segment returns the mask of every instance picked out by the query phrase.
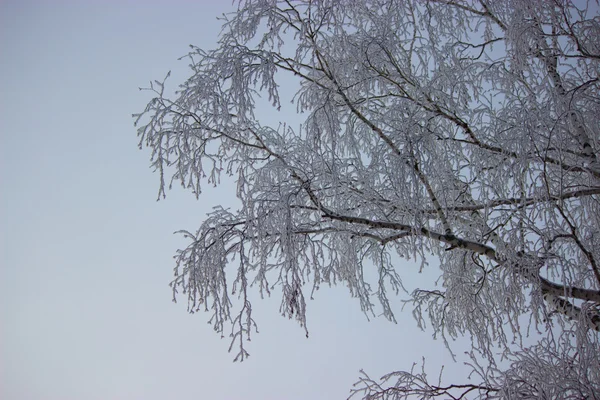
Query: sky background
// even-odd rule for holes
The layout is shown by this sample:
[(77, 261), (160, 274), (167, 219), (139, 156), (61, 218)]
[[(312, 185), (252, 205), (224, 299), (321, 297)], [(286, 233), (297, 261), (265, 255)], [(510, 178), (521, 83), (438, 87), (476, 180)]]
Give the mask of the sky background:
[[(322, 288), (308, 305), (309, 340), (297, 323), (278, 315), (279, 297), (253, 304), (260, 332), (248, 346), (251, 357), (243, 363), (232, 363), (228, 338), (222, 339), (207, 324), (208, 314), (187, 314), (185, 300), (173, 305), (169, 286), (175, 250), (186, 245), (185, 239), (172, 233), (180, 229), (195, 230), (214, 205), (233, 205), (234, 187), (230, 184), (205, 193), (199, 200), (179, 187), (169, 192), (166, 200), (157, 202), (158, 178), (149, 167), (149, 150), (139, 151), (131, 114), (142, 111), (151, 94), (137, 90), (172, 70), (171, 89), (187, 77), (187, 62), (176, 60), (187, 53), (189, 43), (204, 48), (214, 48), (221, 23), (215, 17), (233, 8), (228, 1), (0, 1), (0, 202), (0, 398), (4, 400), (137, 399), (321, 399), (346, 398), (362, 367), (374, 378), (393, 370), (408, 369), (424, 355), (433, 374), (445, 363), (448, 382), (464, 375), (464, 367), (453, 363), (442, 342), (418, 330), (409, 308), (400, 313), (400, 297), (396, 302), (398, 325), (379, 319), (368, 321), (346, 288)], [(433, 288), (431, 280), (415, 273), (419, 265), (400, 260), (397, 267), (407, 275), (407, 288)]]

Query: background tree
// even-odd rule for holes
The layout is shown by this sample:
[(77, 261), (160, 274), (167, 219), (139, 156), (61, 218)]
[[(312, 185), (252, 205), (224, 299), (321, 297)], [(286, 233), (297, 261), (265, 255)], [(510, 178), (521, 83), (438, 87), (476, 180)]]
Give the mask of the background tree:
[[(222, 172), (236, 177), (240, 210), (215, 209), (196, 232), (183, 232), (192, 242), (177, 254), (173, 292), (187, 295), (190, 311), (205, 309), (216, 332), (230, 331), (237, 361), (248, 356), (243, 344), (255, 327), (249, 295), (251, 288), (265, 296), (278, 286), (282, 291), (281, 314), (297, 320), (306, 329), (306, 298), (323, 284), (346, 284), (365, 312), (395, 319), (388, 293), (396, 294), (403, 288), (396, 256), (420, 261), (422, 269), (431, 257), (439, 258), (439, 280), (410, 294), (418, 325), (428, 324), (444, 341), (467, 333), (472, 342), (473, 383), (447, 385), (428, 382), (423, 371), (394, 372), (375, 382), (365, 374), (355, 386), (353, 395), (375, 398), (491, 397), (512, 398), (597, 398), (600, 388), (600, 210), (599, 115), (600, 21), (597, 4), (556, 0), (486, 1), (288, 1), (241, 1), (237, 12), (225, 17), (218, 49), (210, 51), (194, 48), (188, 55), (193, 73), (171, 100), (164, 93), (164, 81), (150, 85), (156, 96), (138, 117), (140, 145), (152, 148), (152, 164), (160, 173), (160, 197), (175, 180), (200, 196), (202, 183), (219, 184)], [(289, 100), (304, 117), (302, 125), (261, 123), (255, 114), (259, 96), (264, 95), (276, 111)], [(539, 344), (526, 348), (520, 339), (531, 332), (539, 334)], [(283, 99), (278, 80), (296, 88), (294, 97)], [(500, 368), (497, 353), (509, 361), (507, 368)]]

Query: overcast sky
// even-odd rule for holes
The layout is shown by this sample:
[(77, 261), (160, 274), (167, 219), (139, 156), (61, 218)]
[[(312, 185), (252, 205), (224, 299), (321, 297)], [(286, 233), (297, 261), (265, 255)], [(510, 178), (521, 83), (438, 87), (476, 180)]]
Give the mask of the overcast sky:
[[(173, 305), (168, 284), (172, 276), (173, 253), (187, 242), (172, 232), (181, 229), (195, 230), (209, 210), (217, 204), (231, 205), (235, 190), (229, 184), (196, 200), (192, 194), (179, 189), (172, 190), (165, 201), (156, 202), (159, 177), (149, 169), (149, 150), (139, 151), (131, 114), (142, 110), (150, 95), (137, 89), (173, 70), (172, 87), (186, 77), (186, 62), (176, 60), (187, 52), (189, 43), (206, 48), (214, 47), (220, 25), (215, 16), (232, 8), (227, 1), (52, 1), (4, 0), (0, 2), (0, 198), (1, 202), (0, 329), (0, 397), (4, 400), (46, 399), (50, 400), (113, 399), (319, 399), (346, 398), (362, 367), (374, 377), (396, 369), (408, 369), (425, 354), (433, 372), (446, 363), (448, 380), (462, 375), (461, 366), (453, 364), (442, 342), (418, 330), (408, 308), (402, 314), (397, 299), (398, 325), (379, 319), (368, 321), (345, 288), (323, 288), (308, 305), (309, 340), (297, 324), (278, 315), (279, 298), (271, 298), (253, 305), (260, 331), (249, 346), (251, 357), (243, 363), (232, 363), (233, 354), (227, 354), (228, 338), (222, 339), (207, 324), (208, 314), (187, 315), (185, 300)], [(419, 283), (418, 265), (401, 260), (397, 267), (414, 278), (407, 280), (409, 290)]]

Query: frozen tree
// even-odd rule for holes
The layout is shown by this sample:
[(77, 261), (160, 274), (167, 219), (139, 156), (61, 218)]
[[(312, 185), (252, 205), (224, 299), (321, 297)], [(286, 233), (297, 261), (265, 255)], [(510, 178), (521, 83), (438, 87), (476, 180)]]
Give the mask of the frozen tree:
[[(277, 287), (282, 293), (280, 313), (296, 320), (305, 328), (307, 298), (324, 283), (346, 285), (366, 313), (395, 319), (391, 297), (403, 289), (398, 260), (405, 257), (417, 268), (428, 268), (428, 260), (439, 260), (439, 277), (409, 295), (417, 325), (430, 327), (443, 341), (466, 334), (472, 341), (470, 380), (460, 383), (431, 382), (421, 369), (391, 373), (375, 381), (364, 373), (350, 393), (370, 399), (439, 398), (600, 398), (600, 123), (600, 20), (597, 3), (562, 0), (463, 1), (373, 0), (240, 1), (237, 12), (223, 17), (223, 29), (217, 49), (208, 51), (193, 47), (188, 56), (192, 74), (172, 97), (165, 94), (164, 81), (151, 84), (155, 96), (137, 119), (140, 146), (152, 149), (151, 164), (160, 172), (160, 197), (177, 181), (200, 197), (203, 184), (219, 184), (222, 173), (235, 178), (240, 210), (215, 209), (195, 232), (184, 232), (190, 245), (177, 252), (173, 292), (187, 297), (190, 311), (206, 310), (217, 333), (230, 334), (239, 361), (248, 356), (243, 344), (255, 328), (249, 291), (268, 295)], [(534, 333), (539, 344), (526, 347), (521, 338)], [(257, 111), (267, 101), (273, 112)], [(280, 112), (292, 103), (294, 113)], [(293, 87), (292, 97), (282, 89)]]

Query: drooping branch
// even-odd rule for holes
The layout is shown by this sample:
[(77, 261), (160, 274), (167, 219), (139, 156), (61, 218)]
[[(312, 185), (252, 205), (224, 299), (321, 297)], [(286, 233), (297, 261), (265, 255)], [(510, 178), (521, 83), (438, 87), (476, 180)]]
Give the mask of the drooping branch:
[[(238, 211), (214, 210), (195, 234), (186, 233), (193, 243), (178, 253), (172, 293), (185, 292), (191, 311), (209, 310), (214, 330), (222, 334), (228, 325), (241, 357), (247, 357), (242, 342), (254, 327), (248, 294), (253, 284), (261, 296), (279, 288), (282, 294), (280, 313), (306, 326), (305, 285), (344, 282), (369, 316), (379, 307), (389, 320), (395, 319), (385, 291), (401, 287), (397, 256), (419, 259), (424, 267), (433, 256), (440, 260), (435, 291), (416, 288), (411, 297), (419, 326), (428, 319), (436, 334), (472, 337), (474, 348), (492, 367), (474, 368), (481, 384), (432, 384), (414, 375), (396, 375), (391, 388), (373, 383), (366, 395), (397, 399), (408, 394), (444, 398), (501, 397), (508, 393), (544, 394), (547, 370), (554, 386), (573, 383), (574, 393), (595, 393), (600, 379), (587, 370), (600, 370), (595, 339), (599, 327), (600, 283), (599, 256), (600, 171), (595, 164), (600, 129), (593, 123), (600, 112), (597, 47), (598, 25), (590, 10), (581, 10), (566, 2), (469, 2), (451, 0), (386, 2), (356, 1), (252, 1), (248, 0), (227, 21), (218, 49), (208, 52), (197, 49), (190, 53), (193, 75), (180, 89), (175, 100), (165, 98), (163, 82), (155, 84), (155, 98), (142, 113), (151, 117), (139, 131), (142, 144), (152, 148), (151, 163), (161, 174), (160, 194), (164, 196), (167, 173), (200, 196), (200, 182), (219, 184), (222, 171), (237, 181)], [(528, 328), (551, 340), (557, 329), (547, 330), (545, 304), (574, 322), (560, 326), (573, 331), (581, 342), (566, 342), (564, 352), (544, 353), (547, 342), (528, 353), (514, 346), (521, 334), (524, 313), (532, 313)], [(297, 130), (284, 108), (286, 91), (281, 80), (294, 82), (296, 94), (288, 99), (305, 118)], [(504, 374), (494, 363), (497, 347), (514, 362)], [(274, 108), (266, 115), (258, 98), (263, 95)], [(270, 126), (274, 117), (283, 121)], [(237, 300), (230, 296), (234, 286)]]

